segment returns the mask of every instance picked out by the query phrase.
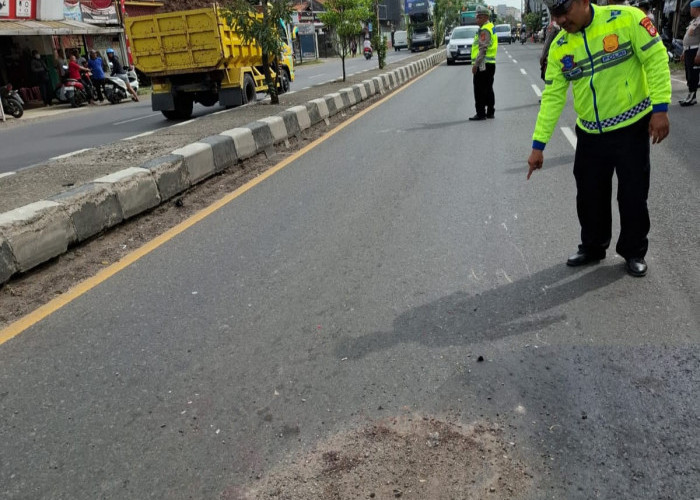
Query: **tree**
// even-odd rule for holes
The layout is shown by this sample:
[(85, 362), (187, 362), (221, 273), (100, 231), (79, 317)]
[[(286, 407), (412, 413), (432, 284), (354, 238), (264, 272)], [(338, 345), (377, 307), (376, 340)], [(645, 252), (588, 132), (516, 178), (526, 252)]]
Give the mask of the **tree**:
[(460, 11), (461, 3), (456, 0), (436, 0), (433, 12), (433, 30), (435, 46), (438, 47), (443, 43), (446, 30), (460, 24)]
[(345, 59), (349, 52), (351, 40), (358, 36), (362, 31), (362, 22), (371, 17), (370, 4), (370, 0), (327, 0), (324, 4), (326, 11), (319, 14), (319, 18), (328, 29), (332, 31), (334, 43), (336, 51), (340, 56), (342, 65), (343, 81), (346, 81)]
[(277, 68), (280, 55), (283, 51), (286, 38), (286, 34), (282, 32), (281, 20), (288, 24), (291, 20), (292, 7), (288, 0), (269, 0), (265, 5), (257, 5), (245, 0), (233, 0), (220, 9), (229, 26), (234, 27), (245, 43), (256, 42), (262, 51), (262, 67), (272, 104), (279, 104), (278, 90), (280, 72), (278, 68), (273, 81), (270, 69), (272, 64)]
[(539, 31), (541, 24), (541, 15), (535, 12), (531, 12), (526, 14), (524, 20), (526, 26), (529, 32), (532, 33)]

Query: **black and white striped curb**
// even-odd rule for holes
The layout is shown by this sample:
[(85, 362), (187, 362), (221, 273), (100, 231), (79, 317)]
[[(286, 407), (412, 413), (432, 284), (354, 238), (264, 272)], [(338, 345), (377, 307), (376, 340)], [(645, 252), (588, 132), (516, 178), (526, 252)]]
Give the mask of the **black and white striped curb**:
[(273, 152), (274, 148), (343, 110), (371, 97), (396, 88), (440, 63), (445, 57), (442, 51), (399, 68), (284, 111), (278, 114), (202, 139), (138, 166), (125, 169), (40, 201), (0, 214), (0, 286), (14, 275), (26, 271), (66, 252), (68, 248), (120, 223), (125, 220), (151, 209), (185, 191), (194, 185), (246, 159), (263, 152)]

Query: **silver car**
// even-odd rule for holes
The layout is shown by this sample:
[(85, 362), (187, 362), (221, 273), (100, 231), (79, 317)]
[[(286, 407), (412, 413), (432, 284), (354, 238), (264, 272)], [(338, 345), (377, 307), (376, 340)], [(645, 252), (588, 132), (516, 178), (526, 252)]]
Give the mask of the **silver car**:
[(452, 65), (458, 61), (462, 61), (471, 62), (471, 51), (474, 40), (479, 28), (478, 26), (460, 26), (453, 29), (450, 39), (446, 47), (446, 59), (448, 65)]

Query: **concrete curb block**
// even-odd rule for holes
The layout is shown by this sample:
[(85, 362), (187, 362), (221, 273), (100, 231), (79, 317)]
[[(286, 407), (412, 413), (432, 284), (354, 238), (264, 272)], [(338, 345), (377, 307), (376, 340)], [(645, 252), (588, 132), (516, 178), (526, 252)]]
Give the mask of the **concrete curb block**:
[(189, 144), (172, 152), (173, 155), (179, 156), (183, 157), (184, 163), (190, 183), (194, 184), (206, 178), (214, 173), (215, 169), (215, 162), (212, 145), (201, 142)]
[(284, 121), (282, 117), (278, 115), (262, 118), (258, 121), (265, 123), (269, 128), (274, 140), (275, 144), (282, 142), (288, 139), (291, 134), (288, 134), (287, 128)]
[(255, 139), (251, 130), (247, 128), (235, 128), (223, 132), (219, 135), (232, 137), (235, 147), (237, 158), (241, 160), (251, 157), (256, 153), (256, 144)]
[(18, 271), (17, 266), (14, 260), (14, 256), (8, 242), (0, 235), (0, 283), (4, 283), (10, 279), (12, 275)]
[(89, 183), (51, 197), (48, 201), (54, 201), (65, 207), (78, 242), (82, 242), (106, 229), (121, 223), (125, 219), (122, 210), (117, 194), (105, 184)]
[(156, 183), (162, 202), (167, 200), (173, 197), (189, 188), (191, 184), (184, 156), (175, 154), (171, 154), (150, 160), (140, 167), (150, 171)]
[(155, 181), (149, 170), (137, 167), (131, 167), (97, 179), (96, 178), (95, 183), (103, 183), (109, 185), (116, 193), (124, 219), (127, 219), (156, 206), (162, 201)]
[(75, 233), (64, 207), (55, 201), (42, 200), (8, 212), (0, 214), (0, 235), (4, 237), (13, 255), (13, 260), (16, 265), (16, 271), (24, 272), (66, 252), (70, 243), (76, 239)]
[(444, 59), (444, 52), (440, 52), (351, 86), (254, 122), (210, 136), (175, 150), (170, 154), (150, 160), (138, 167), (132, 167), (97, 179), (68, 191), (5, 213), (0, 213), (0, 287), (18, 272), (24, 272), (66, 252), (71, 245), (85, 240), (134, 216), (144, 212), (186, 191), (192, 186), (248, 158), (269, 150), (332, 116), (372, 96), (384, 94), (427, 71)]

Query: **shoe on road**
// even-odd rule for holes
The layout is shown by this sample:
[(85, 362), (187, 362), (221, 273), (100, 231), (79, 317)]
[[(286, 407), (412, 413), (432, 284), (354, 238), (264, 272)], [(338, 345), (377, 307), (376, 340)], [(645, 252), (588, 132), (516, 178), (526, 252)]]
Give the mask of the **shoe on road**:
[(605, 258), (605, 254), (596, 254), (580, 251), (573, 255), (568, 258), (566, 264), (571, 267), (575, 267), (583, 265), (590, 263), (597, 263)]
[(486, 116), (480, 116), (478, 114), (468, 118), (470, 122), (471, 121), (481, 121), (486, 120)]
[(646, 275), (648, 267), (644, 259), (642, 258), (632, 258), (626, 260), (626, 269), (628, 273), (632, 276), (637, 277), (642, 277)]

